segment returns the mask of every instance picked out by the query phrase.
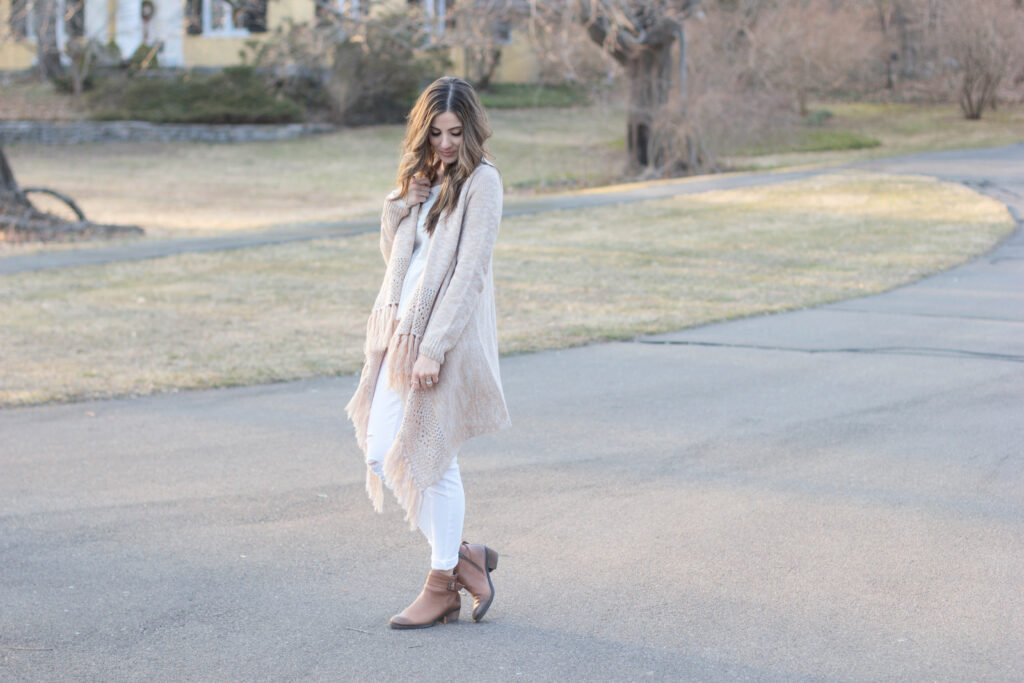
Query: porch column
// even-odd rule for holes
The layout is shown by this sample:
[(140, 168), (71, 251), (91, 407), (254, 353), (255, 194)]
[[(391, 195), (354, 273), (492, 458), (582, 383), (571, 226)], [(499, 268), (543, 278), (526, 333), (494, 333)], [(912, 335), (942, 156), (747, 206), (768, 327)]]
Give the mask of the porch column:
[(129, 59), (142, 43), (141, 0), (117, 0), (116, 25), (115, 40), (124, 59)]
[(95, 40), (102, 44), (109, 42), (108, 9), (108, 4), (107, 0), (85, 0), (85, 38), (88, 40)]
[(183, 42), (185, 29), (184, 19), (185, 5), (185, 0), (155, 0), (156, 12), (154, 18), (156, 40), (163, 40), (163, 50), (158, 54), (159, 66), (164, 67), (185, 67), (184, 60)]

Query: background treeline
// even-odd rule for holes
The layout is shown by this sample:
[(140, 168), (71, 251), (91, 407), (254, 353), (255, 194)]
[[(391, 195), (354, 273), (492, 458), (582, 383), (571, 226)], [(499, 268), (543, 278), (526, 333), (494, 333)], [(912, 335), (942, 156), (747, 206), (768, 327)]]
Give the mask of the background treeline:
[[(966, 118), (977, 119), (1000, 105), (1024, 101), (1024, 0), (481, 0), (453, 3), (442, 22), (416, 4), (375, 2), (343, 3), (319, 0), (315, 22), (286, 22), (243, 51), (243, 67), (220, 73), (171, 73), (159, 70), (155, 51), (145, 46), (127, 58), (79, 38), (68, 44), (69, 67), (53, 57), (54, 37), (38, 35), (39, 70), (77, 96), (84, 94), (94, 117), (176, 122), (263, 123), (317, 120), (347, 125), (398, 122), (423, 84), (452, 69), (452, 47), (461, 54), (464, 70), (493, 105), (625, 102), (624, 148), (631, 171), (642, 176), (674, 175), (716, 169), (724, 155), (782, 136), (795, 127), (823, 124), (828, 112), (812, 110), (815, 99), (875, 99), (956, 103)], [(529, 41), (537, 63), (538, 83), (517, 87), (494, 83), (510, 34)], [(32, 11), (46, 13), (56, 0), (39, 0)]]

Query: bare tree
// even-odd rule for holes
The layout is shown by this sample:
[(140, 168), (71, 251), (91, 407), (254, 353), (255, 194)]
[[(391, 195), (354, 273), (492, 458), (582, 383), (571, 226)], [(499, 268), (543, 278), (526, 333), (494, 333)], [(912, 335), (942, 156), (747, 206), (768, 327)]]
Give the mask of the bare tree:
[(918, 68), (923, 39), (924, 18), (925, 13), (922, 0), (873, 0), (874, 8), (885, 49), (883, 55), (886, 73), (886, 88), (895, 89), (897, 80), (896, 71), (898, 70), (900, 80), (912, 79), (918, 76)]
[(592, 40), (610, 54), (624, 69), (629, 86), (629, 104), (626, 136), (627, 148), (632, 164), (638, 168), (664, 168), (675, 153), (663, 143), (665, 137), (654, 135), (655, 120), (664, 108), (672, 106), (681, 107), (681, 101), (673, 102), (673, 84), (677, 82), (676, 97), (682, 99), (682, 82), (685, 78), (685, 39), (684, 22), (696, 3), (692, 0), (657, 0), (649, 3), (636, 0), (578, 0), (573, 9)]
[(993, 107), (1002, 84), (1010, 81), (1024, 70), (1024, 9), (1014, 0), (960, 0), (955, 3), (945, 3), (938, 14), (938, 29), (935, 34), (935, 48), (946, 68), (948, 88), (954, 93), (966, 119), (980, 119), (986, 108)]
[(812, 93), (840, 87), (857, 68), (870, 60), (878, 49), (879, 33), (871, 28), (871, 10), (867, 5), (857, 2), (836, 2), (832, 0), (775, 0), (771, 2), (750, 3), (740, 28), (748, 44), (747, 51), (751, 75), (764, 81), (766, 88), (790, 92), (799, 113), (805, 116), (808, 112), (808, 99)]
[(63, 75), (63, 69), (57, 31), (58, 22), (63, 20), (62, 14), (59, 10), (60, 0), (34, 0), (31, 5), (32, 21), (35, 31), (37, 55), (37, 62), (41, 77), (52, 79)]
[[(870, 26), (872, 6), (863, 0), (532, 0), (531, 21), (557, 26), (568, 13), (586, 30), (588, 36), (621, 66), (629, 91), (625, 146), (633, 169), (647, 175), (667, 175), (711, 167), (729, 128), (739, 138), (746, 138), (743, 128), (762, 131), (764, 122), (780, 123), (779, 95), (787, 93), (798, 112), (806, 113), (811, 93), (839, 87), (877, 51), (878, 31)], [(713, 114), (711, 102), (730, 109)], [(754, 121), (739, 122), (743, 116), (754, 116)], [(700, 54), (699, 67), (693, 64), (694, 55)]]
[(689, 38), (686, 53), (686, 91), (678, 113), (668, 107), (658, 119), (658, 133), (671, 142), (676, 154), (675, 171), (698, 172), (719, 169), (721, 157), (765, 138), (789, 129), (795, 122), (792, 91), (763, 76), (755, 40), (758, 15), (766, 3), (756, 0), (728, 2), (708, 2), (687, 21)]
[(64, 75), (64, 67), (58, 38), (60, 33), (59, 28), (63, 28), (64, 34), (73, 39), (82, 35), (84, 27), (84, 0), (10, 0), (8, 13), (0, 29), (0, 43), (32, 41), (36, 54), (36, 67), (41, 78), (53, 79)]
[(457, 4), (452, 16), (453, 26), (445, 32), (444, 40), (448, 44), (461, 47), (470, 80), (479, 90), (487, 90), (501, 62), (503, 45), (509, 41), (511, 25), (523, 11), (521, 5), (505, 0), (477, 0), (463, 5)]
[(595, 44), (581, 27), (576, 17), (570, 11), (560, 14), (553, 14), (540, 21), (535, 15), (519, 25), (525, 30), (532, 45), (541, 80), (548, 83), (611, 84), (622, 75), (622, 66), (599, 45)]
[(76, 37), (68, 40), (64, 50), (70, 60), (70, 76), (73, 96), (77, 101), (84, 91), (86, 81), (91, 74), (101, 48), (96, 40), (87, 40), (81, 37)]
[[(16, 181), (11, 167), (3, 150), (0, 145), (0, 240), (11, 241), (44, 240), (59, 240), (132, 235), (142, 235), (144, 230), (136, 226), (124, 226), (97, 224), (89, 221), (73, 199), (62, 193), (50, 188), (36, 187), (21, 188)], [(62, 202), (76, 217), (71, 220), (67, 220), (53, 214), (38, 210), (28, 198), (28, 194), (41, 194), (50, 196)]]

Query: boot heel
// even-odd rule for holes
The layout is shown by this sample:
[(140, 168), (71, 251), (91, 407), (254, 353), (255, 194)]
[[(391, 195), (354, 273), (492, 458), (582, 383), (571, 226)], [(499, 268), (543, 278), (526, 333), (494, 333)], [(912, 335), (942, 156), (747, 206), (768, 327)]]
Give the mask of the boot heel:
[(486, 565), (489, 572), (495, 571), (497, 566), (498, 560), (498, 553), (488, 547), (485, 548), (486, 558)]
[(446, 614), (441, 617), (440, 621), (442, 624), (446, 624), (456, 622), (459, 620), (460, 610), (458, 608)]

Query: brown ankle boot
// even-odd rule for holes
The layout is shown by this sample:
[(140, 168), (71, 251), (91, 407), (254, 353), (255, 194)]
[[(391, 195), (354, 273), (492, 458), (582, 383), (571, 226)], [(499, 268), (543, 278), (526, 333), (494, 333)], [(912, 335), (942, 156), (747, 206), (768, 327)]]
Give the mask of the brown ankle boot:
[(463, 542), (460, 547), (458, 564), (456, 568), (456, 574), (460, 588), (464, 588), (474, 599), (473, 619), (478, 622), (483, 618), (492, 603), (494, 595), (494, 588), (489, 573), (497, 568), (498, 552), (482, 545)]
[(390, 628), (395, 629), (413, 629), (430, 627), (436, 624), (457, 621), (461, 605), (461, 599), (459, 595), (457, 577), (442, 570), (430, 570), (424, 587), (414, 602), (390, 620)]

